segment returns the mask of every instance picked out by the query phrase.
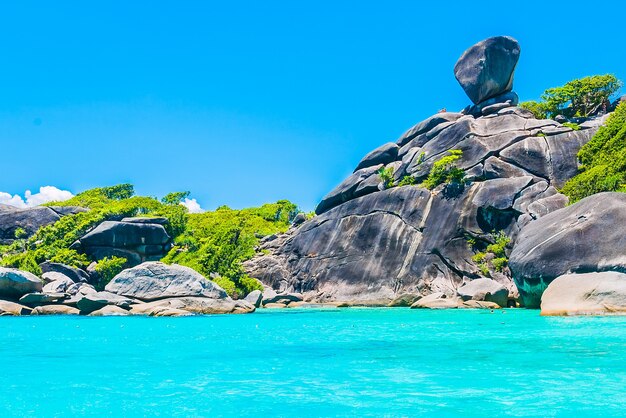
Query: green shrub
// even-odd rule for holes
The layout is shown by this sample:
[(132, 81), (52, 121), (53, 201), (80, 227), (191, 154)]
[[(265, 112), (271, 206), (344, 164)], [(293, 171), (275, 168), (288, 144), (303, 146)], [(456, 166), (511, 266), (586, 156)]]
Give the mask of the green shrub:
[(414, 177), (409, 175), (405, 175), (398, 184), (399, 187), (405, 186), (414, 185), (418, 182), (417, 181)]
[(581, 129), (579, 125), (575, 123), (571, 122), (564, 122), (562, 125), (566, 127), (568, 127), (574, 130), (575, 131), (577, 131)]
[(462, 158), (463, 152), (460, 150), (450, 150), (448, 155), (441, 158), (434, 163), (426, 180), (423, 182), (423, 186), (431, 190), (442, 184), (462, 183), (464, 180), (464, 171), (458, 168), (455, 163), (457, 161)]
[(568, 196), (571, 203), (596, 193), (607, 191), (626, 191), (626, 103), (622, 103), (608, 119), (606, 125), (600, 128), (590, 141), (582, 147), (578, 154), (581, 165), (580, 172), (565, 184), (561, 192)]
[(14, 236), (17, 239), (22, 239), (26, 238), (28, 234), (27, 233), (23, 228), (19, 227), (15, 229)]
[(547, 117), (545, 106), (544, 104), (536, 101), (527, 101), (519, 104), (519, 107), (523, 108), (530, 111), (534, 115), (536, 119), (546, 119)]
[(385, 188), (390, 188), (394, 186), (394, 171), (393, 167), (381, 167), (377, 172)]
[(90, 261), (85, 254), (80, 254), (74, 250), (66, 248), (64, 248), (57, 251), (50, 259), (51, 262), (56, 263), (64, 264), (70, 266), (78, 268), (86, 268), (90, 263)]
[[(508, 258), (506, 255), (506, 250), (507, 246), (510, 242), (510, 238), (502, 230), (497, 233), (492, 233), (491, 236), (492, 243), (488, 244), (483, 251), (478, 252), (472, 256), (472, 261), (476, 263), (482, 275), (486, 277), (490, 277), (492, 271), (498, 272), (502, 272), (508, 264)], [(477, 243), (475, 241), (475, 245), (472, 245), (472, 249), (476, 247)]]
[(238, 293), (236, 284), (231, 280), (227, 278), (221, 276), (216, 278), (212, 280), (218, 285), (225, 290), (227, 294), (231, 295), (235, 295)]
[(114, 257), (106, 257), (98, 261), (93, 269), (98, 273), (98, 282), (96, 286), (100, 291), (118, 274), (123, 271), (128, 259), (125, 258), (113, 256)]

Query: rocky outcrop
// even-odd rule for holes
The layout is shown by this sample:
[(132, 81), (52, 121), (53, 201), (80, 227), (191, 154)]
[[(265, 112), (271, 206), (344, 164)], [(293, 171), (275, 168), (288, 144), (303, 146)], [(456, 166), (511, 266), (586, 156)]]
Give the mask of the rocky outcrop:
[(114, 256), (126, 258), (128, 268), (146, 261), (158, 261), (171, 249), (171, 239), (163, 225), (167, 223), (166, 218), (125, 218), (121, 221), (107, 221), (103, 222), (72, 245), (72, 248), (87, 254), (92, 260), (99, 260), (105, 257), (110, 257)]
[(626, 193), (601, 193), (585, 198), (575, 204), (548, 214), (524, 227), (521, 231), (510, 256), (510, 267), (524, 303), (527, 307), (539, 307), (543, 292), (553, 280), (560, 276), (570, 273), (581, 273), (615, 271), (626, 272), (626, 234), (623, 227), (626, 223)]
[(507, 307), (509, 291), (504, 285), (488, 278), (478, 278), (480, 279), (473, 280), (462, 286), (458, 290), (458, 295), (463, 301), (467, 301), (471, 300), (492, 302), (502, 307)]
[(617, 272), (604, 272), (600, 273), (569, 274), (558, 277), (549, 284), (542, 296), (541, 303), (541, 314), (550, 316), (587, 315), (626, 315), (626, 274)]
[(21, 229), (25, 231), (25, 237), (30, 237), (41, 227), (52, 224), (64, 216), (86, 211), (87, 209), (76, 207), (44, 207), (40, 206), (22, 209), (7, 205), (0, 205), (0, 244), (10, 244), (16, 237), (16, 230)]
[(512, 89), (514, 72), (520, 56), (520, 46), (516, 40), (507, 36), (499, 36), (487, 39), (474, 45), (464, 52), (455, 65), (454, 72), (456, 78), (472, 102), (477, 104), (511, 91)]
[[(367, 154), (358, 164), (354, 172), (321, 200), (316, 209), (317, 216), (285, 234), (260, 245), (258, 256), (244, 264), (247, 273), (281, 293), (303, 293), (307, 301), (387, 306), (403, 294), (423, 295), (442, 293), (449, 300), (435, 304), (449, 304), (463, 284), (487, 275), (506, 288), (509, 298), (518, 294), (507, 267), (493, 269), (472, 257), (494, 242), (494, 231), (505, 234), (510, 240), (507, 252), (515, 243), (521, 228), (567, 205), (568, 198), (557, 191), (578, 170), (577, 152), (597, 131), (599, 125), (589, 124), (576, 131), (553, 120), (539, 120), (530, 112), (516, 106), (517, 96), (512, 90), (513, 75), (520, 51), (516, 41), (506, 36), (486, 40), (470, 48), (459, 60), (454, 73), (474, 104), (460, 113), (445, 112), (439, 113), (412, 127), (394, 143), (387, 143)], [(434, 164), (453, 151), (462, 153), (454, 165), (464, 173), (464, 181), (428, 190), (419, 186), (430, 174)], [(500, 289), (497, 303), (508, 304)], [(383, 182), (380, 169), (393, 178)]]
[(32, 308), (16, 303), (4, 300), (0, 300), (0, 316), (13, 316), (28, 315), (32, 312)]
[(59, 263), (54, 263), (47, 261), (40, 264), (40, 268), (44, 274), (44, 279), (46, 273), (57, 273), (62, 275), (70, 279), (75, 283), (82, 282), (89, 283), (90, 278), (87, 272), (81, 269), (63, 264)]
[(105, 290), (112, 293), (145, 301), (150, 301), (158, 299), (177, 297), (203, 297), (217, 299), (227, 299), (228, 297), (225, 291), (215, 283), (209, 280), (191, 268), (178, 265), (169, 265), (158, 262), (147, 262), (135, 267), (124, 270), (116, 276), (106, 285)]
[(37, 292), (41, 292), (43, 287), (42, 282), (38, 277), (28, 272), (22, 271), (16, 269), (0, 267), (0, 297), (3, 297), (17, 299), (28, 293)]
[(188, 313), (205, 314), (249, 313), (255, 310), (254, 306), (245, 300), (239, 300), (235, 301), (229, 298), (218, 299), (202, 297), (181, 297), (179, 298), (169, 298), (157, 300), (152, 302), (134, 305), (131, 309), (131, 313), (153, 316), (170, 316), (163, 314), (163, 310), (175, 310)]
[(78, 315), (81, 313), (78, 309), (65, 305), (44, 305), (36, 307), (32, 310), (31, 315)]

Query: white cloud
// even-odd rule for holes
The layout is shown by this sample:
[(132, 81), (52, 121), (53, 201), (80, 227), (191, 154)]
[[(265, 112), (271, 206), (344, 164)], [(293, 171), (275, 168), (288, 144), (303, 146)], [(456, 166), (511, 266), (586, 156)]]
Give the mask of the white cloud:
[(197, 199), (193, 199), (185, 198), (183, 202), (179, 203), (182, 205), (186, 207), (189, 211), (189, 213), (200, 213), (204, 212), (204, 211), (196, 200)]
[(66, 201), (74, 196), (70, 191), (59, 189), (53, 186), (44, 186), (40, 188), (38, 193), (33, 193), (29, 190), (26, 190), (23, 197), (17, 194), (13, 195), (5, 192), (0, 192), (0, 203), (22, 208), (32, 207), (53, 201)]

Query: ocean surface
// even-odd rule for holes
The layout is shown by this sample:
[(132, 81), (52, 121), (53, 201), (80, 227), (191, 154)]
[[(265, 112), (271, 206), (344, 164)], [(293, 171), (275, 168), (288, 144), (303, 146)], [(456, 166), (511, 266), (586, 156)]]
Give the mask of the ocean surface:
[(174, 318), (120, 317), (0, 317), (0, 417), (71, 417), (75, 416), (114, 417), (156, 416), (164, 417), (269, 416), (301, 417), (310, 416), (551, 417), (626, 417), (626, 318), (568, 318), (540, 317), (538, 311), (510, 310), (496, 312), (463, 310), (429, 311), (402, 309), (328, 309), (314, 310), (268, 310), (254, 314)]

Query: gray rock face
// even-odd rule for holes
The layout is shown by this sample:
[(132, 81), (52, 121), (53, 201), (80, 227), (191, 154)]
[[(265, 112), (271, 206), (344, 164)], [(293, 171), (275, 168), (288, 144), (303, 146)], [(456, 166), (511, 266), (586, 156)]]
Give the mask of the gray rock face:
[(58, 263), (54, 263), (47, 261), (40, 264), (40, 268), (44, 274), (50, 272), (55, 273), (59, 273), (69, 278), (76, 283), (81, 282), (85, 282), (85, 283), (89, 281), (89, 276), (84, 270), (80, 269), (70, 266)]
[(547, 286), (557, 277), (570, 273), (578, 273), (616, 271), (626, 271), (626, 232), (623, 227), (626, 223), (626, 194), (618, 193), (600, 193), (586, 198), (573, 205), (552, 212), (526, 225), (521, 231), (510, 256), (510, 268), (525, 305), (529, 307), (539, 307), (542, 295)]
[(262, 292), (258, 290), (255, 290), (251, 292), (243, 299), (253, 305), (256, 309), (257, 308), (261, 305), (262, 297), (263, 297)]
[(556, 316), (585, 315), (626, 315), (626, 274), (615, 272), (604, 272), (600, 273), (569, 274), (558, 277), (549, 284), (542, 296), (541, 303), (541, 315)]
[(31, 273), (10, 268), (0, 267), (0, 297), (5, 297), (17, 299), (28, 293), (37, 292), (42, 292), (42, 281), (36, 276)]
[(158, 262), (147, 262), (137, 266), (123, 271), (113, 278), (105, 287), (106, 291), (120, 295), (147, 301), (165, 298), (193, 296), (217, 299), (228, 299), (226, 292), (216, 284), (190, 268), (178, 265), (168, 265)]
[(455, 65), (454, 72), (456, 78), (472, 101), (476, 104), (512, 90), (514, 72), (520, 55), (520, 46), (515, 39), (505, 36), (499, 36), (487, 39), (476, 44), (464, 52)]
[(381, 164), (385, 165), (396, 160), (398, 155), (399, 146), (395, 143), (390, 142), (390, 143), (385, 144), (367, 154), (361, 161), (356, 168), (355, 172), (363, 168), (367, 168), (373, 166)]
[(99, 310), (108, 305), (115, 306), (125, 309), (130, 309), (132, 305), (138, 303), (138, 301), (106, 291), (99, 292), (90, 292), (77, 298), (76, 307), (83, 313), (88, 314), (94, 311)]
[(15, 233), (18, 228), (22, 228), (26, 233), (27, 238), (32, 236), (39, 228), (53, 223), (57, 221), (63, 216), (84, 211), (87, 209), (75, 207), (36, 207), (21, 209), (6, 205), (2, 205), (2, 210), (0, 210), (0, 242), (9, 243), (15, 239)]
[(471, 281), (458, 289), (458, 296), (464, 301), (472, 300), (493, 302), (502, 307), (506, 307), (507, 305), (509, 291), (506, 287), (499, 283), (488, 278), (480, 278)]
[[(471, 259), (475, 252), (468, 244), (470, 237), (483, 249), (490, 243), (492, 231), (503, 231), (515, 243), (520, 228), (567, 205), (567, 198), (554, 188), (568, 179), (577, 165), (576, 151), (596, 132), (595, 128), (574, 131), (551, 120), (538, 120), (526, 110), (509, 106), (494, 110), (488, 117), (440, 113), (415, 126), (398, 140), (398, 159), (385, 165), (395, 169), (394, 177), (398, 183), (404, 175), (411, 175), (419, 184), (427, 177), (434, 163), (455, 148), (464, 152), (457, 164), (471, 181), (455, 192), (441, 187), (431, 192), (417, 186), (394, 187), (386, 190), (379, 187), (380, 179), (376, 172), (382, 164), (358, 170), (324, 198), (317, 209), (318, 216), (291, 229), (287, 234), (260, 245), (270, 253), (244, 263), (247, 272), (280, 293), (302, 292), (313, 302), (344, 302), (356, 305), (386, 306), (402, 294), (428, 294), (439, 291), (453, 298), (466, 278), (476, 279), (482, 276), (479, 266)], [(498, 280), (516, 296), (517, 292), (507, 271)], [(536, 136), (550, 130), (552, 135)]]
[(11, 316), (28, 315), (31, 313), (32, 309), (29, 307), (12, 302), (3, 300), (0, 300), (0, 316)]
[(134, 266), (146, 261), (158, 261), (171, 249), (171, 240), (162, 224), (162, 218), (126, 218), (126, 221), (107, 221), (103, 222), (73, 245), (74, 248), (83, 252), (93, 259), (97, 260), (113, 256), (122, 257), (128, 260), (127, 266)]

